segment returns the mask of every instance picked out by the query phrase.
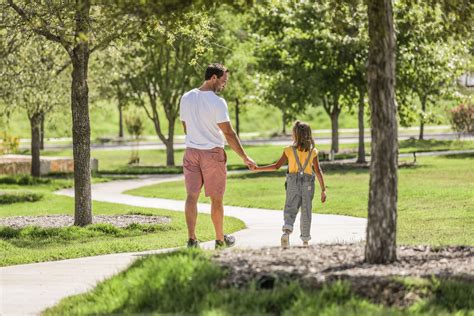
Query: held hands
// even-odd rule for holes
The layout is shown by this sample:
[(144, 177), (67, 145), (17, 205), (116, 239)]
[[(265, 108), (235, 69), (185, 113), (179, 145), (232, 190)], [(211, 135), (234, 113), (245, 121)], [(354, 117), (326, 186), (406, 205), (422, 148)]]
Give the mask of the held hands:
[(326, 199), (326, 192), (325, 191), (321, 191), (321, 202), (324, 203), (325, 203)]
[(247, 156), (244, 160), (244, 162), (250, 170), (254, 171), (257, 166), (257, 165), (251, 158)]

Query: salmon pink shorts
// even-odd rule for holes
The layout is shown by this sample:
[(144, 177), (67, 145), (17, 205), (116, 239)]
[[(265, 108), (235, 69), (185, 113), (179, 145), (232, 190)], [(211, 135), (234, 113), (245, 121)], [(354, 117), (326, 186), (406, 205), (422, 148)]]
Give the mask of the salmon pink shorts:
[(187, 193), (200, 193), (204, 184), (205, 194), (208, 197), (223, 197), (225, 192), (226, 183), (227, 167), (226, 169), (227, 157), (223, 148), (217, 147), (209, 150), (204, 150), (192, 148), (186, 148), (183, 160), (183, 170), (185, 178), (185, 184)]

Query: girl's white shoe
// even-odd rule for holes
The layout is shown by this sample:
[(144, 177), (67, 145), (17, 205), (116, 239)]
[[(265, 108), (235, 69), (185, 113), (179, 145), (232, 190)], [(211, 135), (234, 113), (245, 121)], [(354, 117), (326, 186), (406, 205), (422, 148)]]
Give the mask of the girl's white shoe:
[(288, 248), (289, 246), (289, 235), (288, 233), (284, 233), (281, 238), (281, 247), (284, 248)]

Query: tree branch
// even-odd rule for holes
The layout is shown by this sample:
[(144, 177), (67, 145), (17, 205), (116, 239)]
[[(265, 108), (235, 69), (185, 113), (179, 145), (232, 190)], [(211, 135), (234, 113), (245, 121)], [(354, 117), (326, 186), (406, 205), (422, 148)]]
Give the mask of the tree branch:
[[(47, 29), (46, 28), (44, 24), (43, 24), (41, 28), (37, 28), (33, 27), (30, 29), (35, 33), (42, 36), (51, 41), (59, 43), (69, 52), (70, 48), (70, 43), (68, 42), (62, 37), (58, 35), (54, 34)], [(7, 0), (8, 3), (11, 8), (16, 11), (21, 18), (26, 22), (31, 24), (31, 19), (25, 11), (14, 3), (13, 0)], [(39, 18), (39, 15), (35, 13), (34, 16), (38, 16)]]

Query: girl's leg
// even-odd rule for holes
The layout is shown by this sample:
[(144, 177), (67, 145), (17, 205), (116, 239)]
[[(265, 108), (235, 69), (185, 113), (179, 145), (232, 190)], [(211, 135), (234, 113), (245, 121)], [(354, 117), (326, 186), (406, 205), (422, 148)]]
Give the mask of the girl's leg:
[(284, 220), (283, 231), (286, 232), (291, 233), (293, 230), (294, 222), (295, 222), (298, 211), (301, 205), (301, 196), (296, 194), (291, 194), (293, 195), (287, 193), (287, 197), (285, 205), (284, 214)]
[(308, 242), (311, 238), (311, 234), (312, 208), (312, 200), (314, 196), (314, 182), (312, 183), (308, 183), (303, 186), (302, 199), (301, 215), (300, 219), (301, 239), (304, 242)]

